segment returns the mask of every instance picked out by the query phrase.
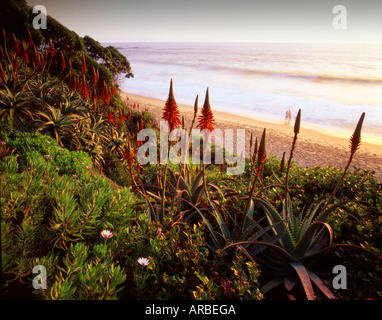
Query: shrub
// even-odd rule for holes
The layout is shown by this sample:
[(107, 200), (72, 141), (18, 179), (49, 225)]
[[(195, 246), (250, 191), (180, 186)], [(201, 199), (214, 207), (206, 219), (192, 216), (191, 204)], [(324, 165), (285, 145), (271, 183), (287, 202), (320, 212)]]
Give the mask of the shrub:
[(92, 162), (87, 153), (83, 151), (70, 151), (64, 148), (60, 147), (56, 141), (50, 137), (36, 132), (37, 133), (24, 132), (16, 131), (10, 139), (9, 137), (6, 141), (11, 148), (15, 148), (15, 153), (19, 154), (18, 161), (20, 168), (28, 168), (35, 158), (40, 157), (46, 160), (55, 171), (57, 168), (60, 175), (75, 175), (79, 176), (87, 173), (89, 167), (93, 166)]

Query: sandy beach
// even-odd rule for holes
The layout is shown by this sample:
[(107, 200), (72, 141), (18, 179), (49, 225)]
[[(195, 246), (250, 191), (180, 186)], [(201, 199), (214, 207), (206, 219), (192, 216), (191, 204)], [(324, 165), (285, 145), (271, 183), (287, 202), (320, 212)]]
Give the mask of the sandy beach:
[[(302, 126), (296, 146), (294, 158), (299, 165), (303, 167), (311, 167), (318, 166), (325, 167), (329, 165), (344, 168), (349, 158), (349, 138), (345, 139), (336, 136), (307, 129)], [(215, 128), (219, 128), (223, 131), (226, 129), (246, 129), (246, 146), (250, 146), (250, 136), (252, 132), (259, 140), (264, 128), (266, 128), (267, 136), (267, 154), (275, 154), (280, 160), (284, 151), (289, 155), (294, 133), (293, 128), (294, 123), (292, 114), (292, 120), (290, 124), (279, 124), (269, 123), (253, 119), (213, 110), (213, 104), (211, 104), (215, 119)], [(363, 142), (360, 148), (353, 159), (352, 166), (363, 169), (374, 170), (379, 181), (382, 181), (382, 145), (379, 145)], [(140, 110), (146, 110), (152, 114), (157, 124), (161, 120), (163, 108), (165, 104), (165, 101), (124, 92), (120, 94), (124, 100), (128, 99), (129, 105), (140, 104)], [(185, 117), (187, 129), (190, 125), (193, 117), (193, 106), (190, 106), (178, 104), (181, 115)], [(199, 113), (203, 104), (203, 99), (199, 98)], [(234, 133), (233, 139), (234, 151), (236, 138)], [(247, 150), (246, 156), (249, 156), (249, 150)]]

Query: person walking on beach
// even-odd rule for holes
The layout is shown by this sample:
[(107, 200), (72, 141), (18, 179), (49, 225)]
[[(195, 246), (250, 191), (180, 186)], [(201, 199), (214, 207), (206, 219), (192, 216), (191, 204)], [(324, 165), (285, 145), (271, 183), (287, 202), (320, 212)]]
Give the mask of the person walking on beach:
[(284, 124), (288, 124), (289, 126), (291, 119), (291, 112), (289, 109), (286, 111)]

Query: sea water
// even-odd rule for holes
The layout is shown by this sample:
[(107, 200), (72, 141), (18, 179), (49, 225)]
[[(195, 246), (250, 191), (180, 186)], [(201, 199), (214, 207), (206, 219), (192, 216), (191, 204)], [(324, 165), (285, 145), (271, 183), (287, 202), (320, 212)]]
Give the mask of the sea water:
[(203, 103), (206, 88), (209, 87), (211, 109), (283, 124), (286, 111), (291, 109), (292, 121), (298, 110), (302, 109), (302, 127), (320, 130), (330, 130), (344, 136), (350, 136), (362, 112), (366, 112), (362, 136), (371, 138), (382, 144), (382, 45), (364, 44), (283, 44), (261, 43), (118, 43), (113, 45), (128, 58), (135, 78), (125, 79), (121, 82), (121, 89), (126, 92), (167, 100), (170, 79), (173, 78), (175, 99), (180, 104), (193, 105), (197, 94), (199, 97), (199, 108)]

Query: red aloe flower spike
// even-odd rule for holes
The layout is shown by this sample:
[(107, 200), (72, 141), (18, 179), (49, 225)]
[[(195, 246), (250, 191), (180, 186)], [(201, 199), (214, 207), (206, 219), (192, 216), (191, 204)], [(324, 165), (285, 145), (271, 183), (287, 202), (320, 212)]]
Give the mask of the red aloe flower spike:
[(5, 79), (5, 73), (1, 63), (0, 64), (0, 80), (4, 81)]
[(66, 66), (66, 64), (64, 56), (62, 50), (61, 53), (61, 61), (60, 65), (63, 72)]
[(93, 70), (92, 83), (96, 84), (98, 81), (97, 74), (95, 69), (93, 65)]
[(76, 92), (78, 89), (77, 77), (74, 77), (73, 88)]
[(5, 55), (2, 47), (0, 44), (0, 62), (4, 59)]
[(125, 146), (124, 155), (124, 159), (127, 160), (128, 165), (131, 167), (133, 164), (134, 160), (132, 152), (131, 147), (130, 141), (127, 141), (127, 145)]
[(3, 36), (4, 40), (4, 44), (6, 48), (6, 46), (7, 39), (6, 34), (4, 28), (2, 28)]
[(92, 95), (94, 103), (96, 103), (98, 100), (99, 99), (97, 93), (95, 89), (94, 89), (93, 93), (93, 97)]
[(29, 62), (29, 55), (27, 51), (27, 44), (23, 39), (22, 44), (22, 49), (21, 56), (24, 62), (28, 64)]
[(12, 56), (12, 61), (13, 71), (15, 74), (18, 70), (18, 67), (20, 66), (18, 66), (16, 54), (14, 53)]
[(82, 68), (82, 72), (83, 74), (86, 73), (87, 67), (85, 59), (85, 55), (83, 53), (83, 59)]
[(55, 52), (54, 47), (52, 41), (52, 39), (49, 39), (49, 56), (53, 57), (54, 55), (55, 57)]
[(199, 122), (197, 126), (198, 127), (202, 130), (207, 129), (211, 132), (215, 131), (214, 130), (214, 124), (215, 122), (213, 114), (211, 108), (209, 100), (209, 89), (207, 88), (205, 99), (203, 107), (201, 111), (201, 115), (199, 117)]
[(83, 75), (83, 82), (82, 86), (83, 94), (82, 94), (84, 98), (88, 98), (89, 96), (89, 90), (85, 77), (85, 75)]
[(112, 97), (114, 97), (116, 93), (116, 91), (114, 81), (112, 83), (111, 89), (111, 93)]
[(167, 121), (169, 126), (170, 132), (174, 130), (176, 128), (181, 124), (180, 115), (178, 108), (178, 107), (174, 98), (173, 89), (173, 83), (171, 78), (170, 86), (169, 95), (164, 108), (162, 118), (166, 121)]
[(20, 55), (20, 48), (15, 35), (13, 34), (15, 33), (12, 33), (14, 41), (13, 50), (17, 55)]
[(114, 117), (113, 120), (114, 118), (114, 123), (117, 128), (119, 128), (119, 124), (117, 115), (116, 114), (112, 117)]
[(109, 108), (107, 119), (109, 124), (112, 124), (114, 121), (112, 113), (110, 109)]
[(34, 47), (34, 42), (29, 29), (28, 30), (28, 45), (30, 48)]
[(110, 102), (110, 93), (107, 85), (104, 80), (104, 86), (102, 90), (103, 92), (103, 99), (106, 105), (108, 105)]

